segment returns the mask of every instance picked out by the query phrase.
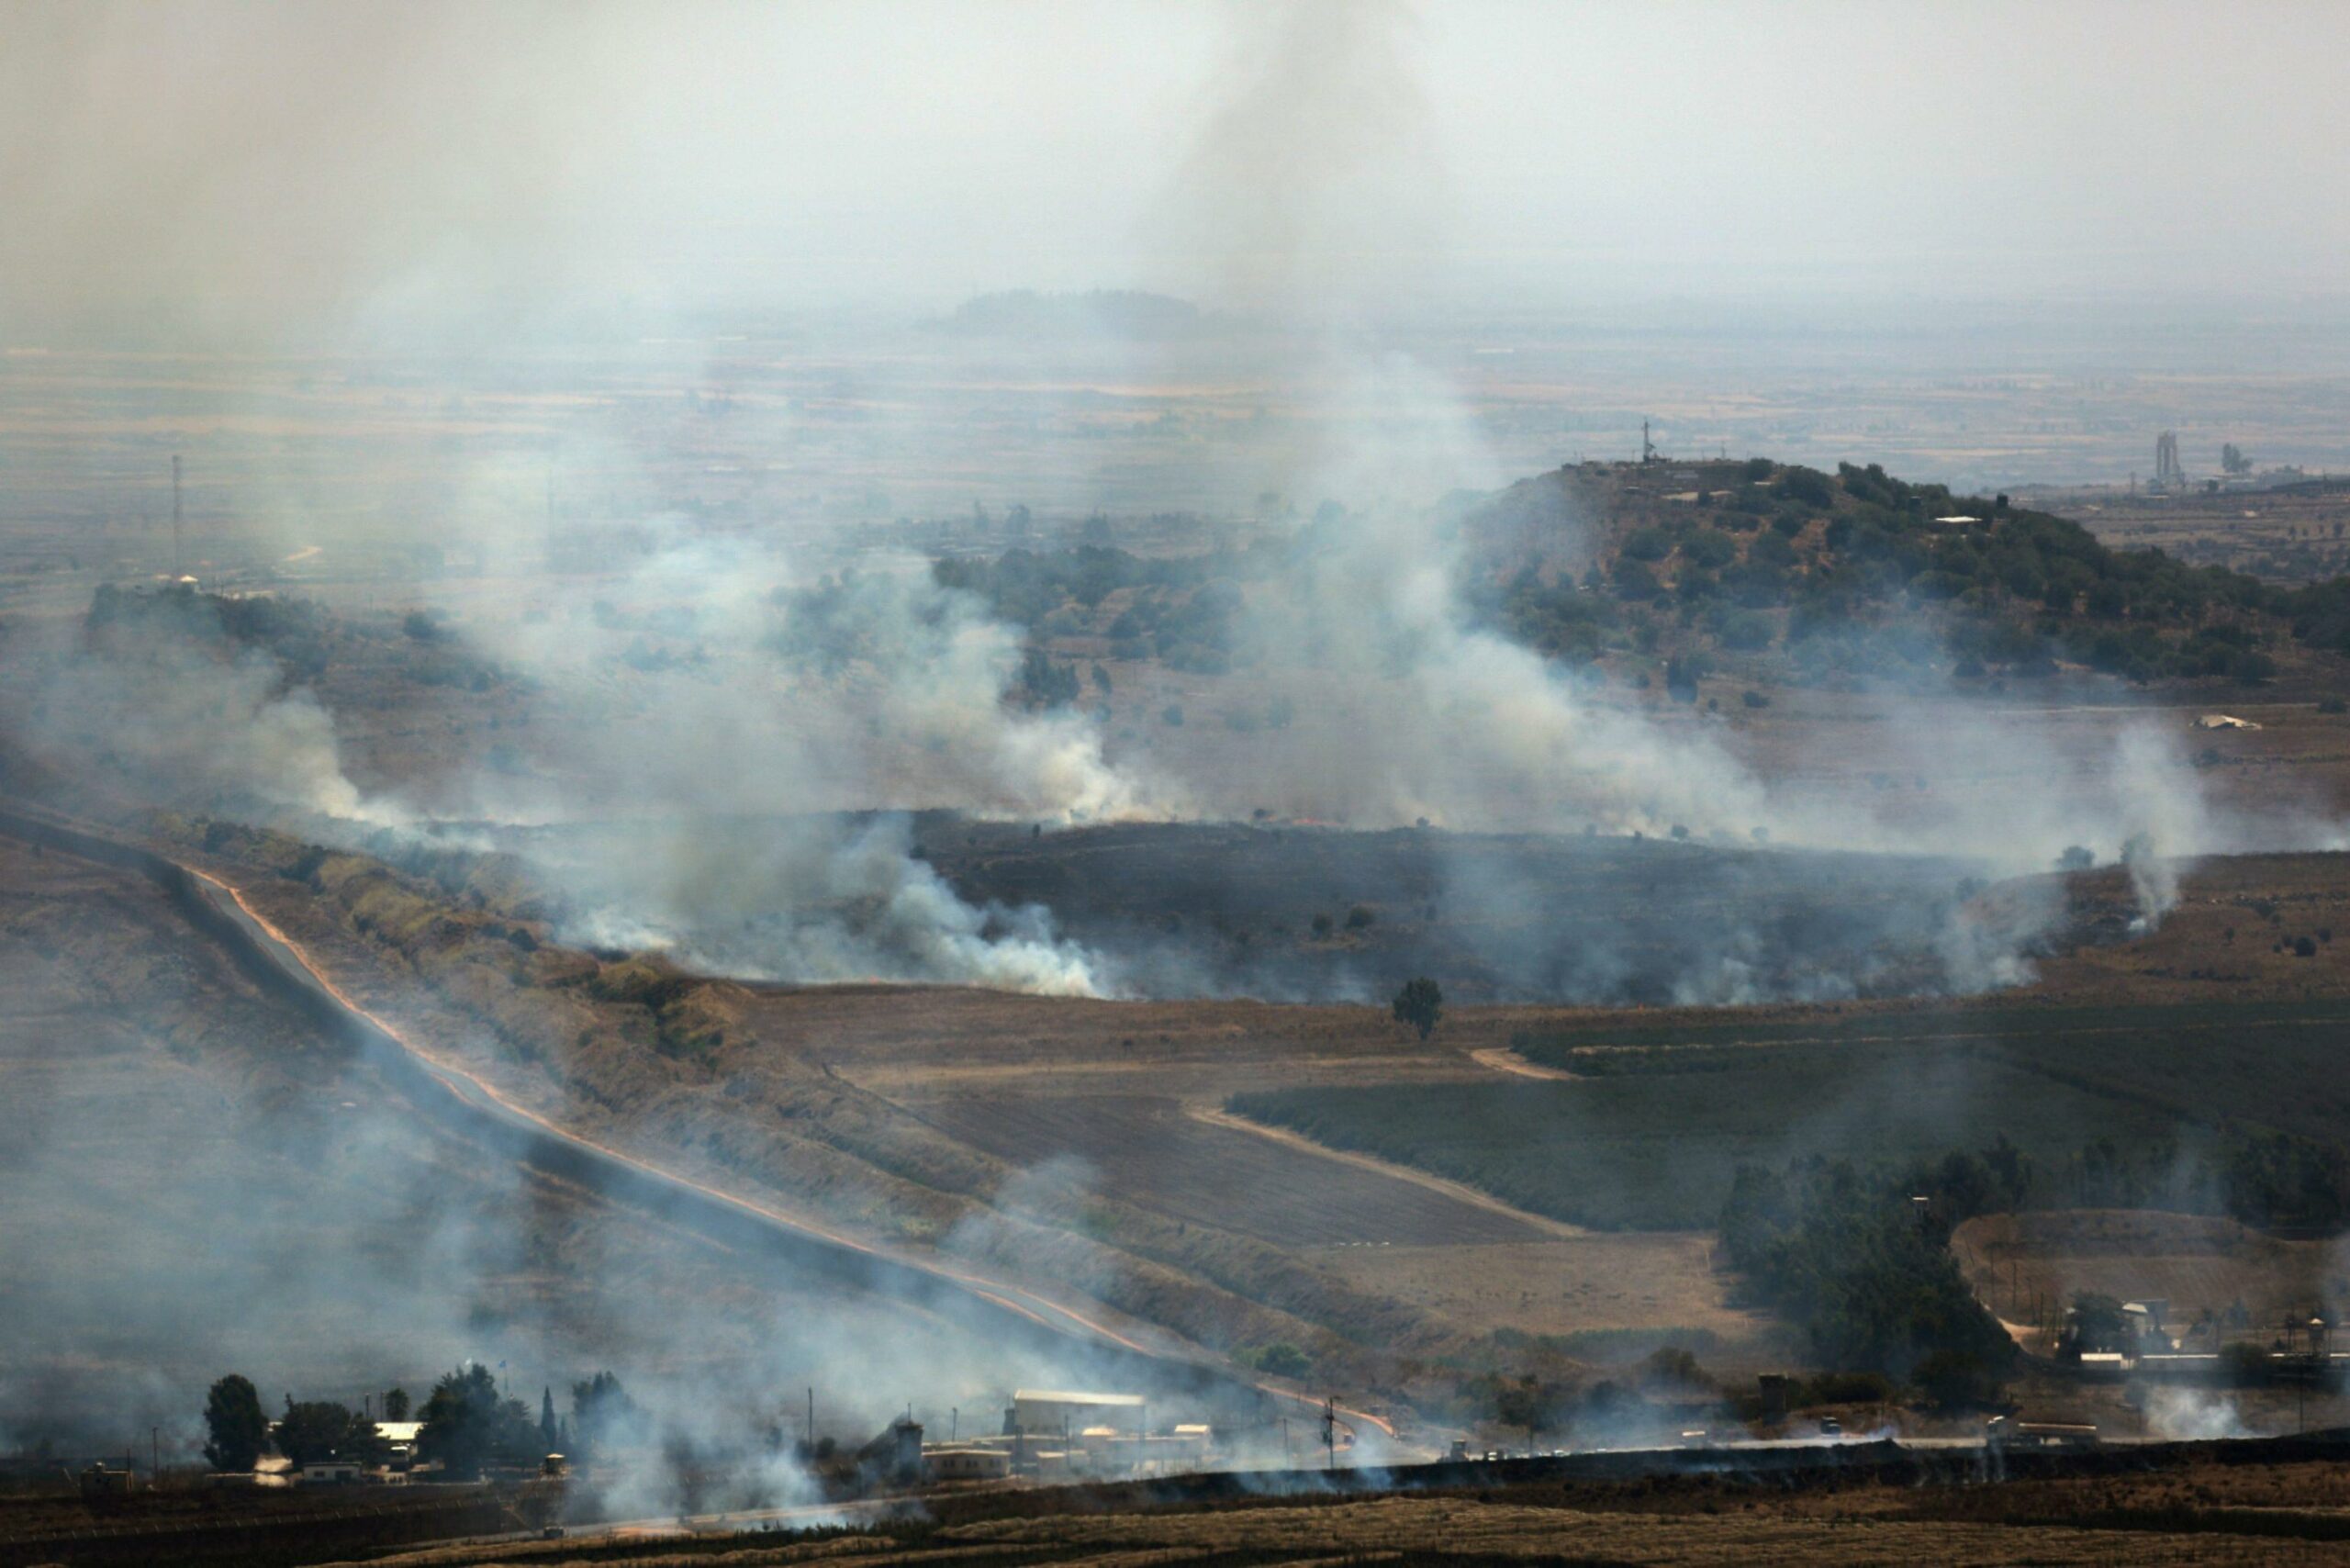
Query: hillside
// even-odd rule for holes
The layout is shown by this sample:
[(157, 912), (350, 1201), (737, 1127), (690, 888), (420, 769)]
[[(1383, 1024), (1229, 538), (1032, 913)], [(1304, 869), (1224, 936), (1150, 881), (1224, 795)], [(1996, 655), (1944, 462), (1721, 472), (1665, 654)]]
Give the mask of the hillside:
[[(2155, 549), (2110, 549), (2076, 523), (1994, 497), (1967, 497), (1843, 464), (1834, 475), (1759, 459), (1683, 465), (1588, 465), (1521, 481), (1464, 518), (1483, 612), (1519, 639), (1563, 658), (1588, 661), (1617, 650), (1677, 649), (1683, 668), (1704, 659), (1747, 664), (1799, 681), (1935, 674), (1989, 687), (2083, 670), (2139, 682), (2207, 679), (2250, 685), (2342, 673), (2339, 655), (2350, 650), (2350, 587), (2344, 578), (2288, 589), (2219, 566), (2189, 566)], [(1597, 524), (1589, 545), (1561, 549), (1545, 540), (1580, 516)]]
[[(1760, 684), (1828, 685), (1943, 678), (1989, 696), (2065, 674), (2302, 691), (2338, 684), (2350, 671), (2350, 577), (2282, 587), (2221, 566), (2190, 566), (2156, 549), (2116, 549), (2057, 515), (1843, 464), (1832, 474), (1757, 458), (1683, 464), (1585, 464), (1526, 478), (1492, 496), (1450, 503), (1466, 604), (1478, 621), (1551, 657), (1693, 697), (1702, 676), (1740, 674)], [(1292, 591), (1358, 519), (1328, 502), (1296, 531), (1172, 556), (1135, 554), (1101, 537), (1059, 549), (938, 561), (939, 581), (977, 593), (998, 613), (1026, 627), (1046, 663), (1030, 669), (1022, 693), (1040, 704), (1093, 699), (1053, 657), (1156, 661), (1211, 676), (1256, 662), (1248, 610)]]

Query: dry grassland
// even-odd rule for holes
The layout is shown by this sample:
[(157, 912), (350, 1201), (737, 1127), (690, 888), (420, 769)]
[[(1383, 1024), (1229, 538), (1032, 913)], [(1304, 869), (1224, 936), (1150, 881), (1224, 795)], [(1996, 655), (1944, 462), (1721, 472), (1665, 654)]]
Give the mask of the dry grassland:
[(2146, 1476), (1921, 1488), (1866, 1480), (1790, 1492), (1725, 1477), (1689, 1477), (1626, 1484), (1529, 1484), (1475, 1492), (1338, 1500), (1301, 1497), (1146, 1512), (1069, 1512), (1079, 1501), (1039, 1499), (1045, 1517), (969, 1518), (975, 1511), (1026, 1512), (1018, 1497), (945, 1506), (938, 1523), (890, 1525), (844, 1536), (769, 1546), (754, 1534), (618, 1543), (554, 1543), (442, 1549), (378, 1560), (399, 1568), (588, 1564), (1259, 1564), (1382, 1562), (1454, 1567), (1530, 1562), (1691, 1568), (1840, 1562), (1999, 1568), (2009, 1565), (2333, 1563), (2350, 1559), (2350, 1500), (2336, 1465), (2297, 1464), (2235, 1468), (2210, 1464)]
[(2167, 1300), (2172, 1324), (2186, 1324), (2206, 1310), (2217, 1316), (2241, 1303), (2255, 1327), (2273, 1327), (2289, 1314), (2303, 1321), (2317, 1304), (2350, 1296), (2350, 1261), (2338, 1240), (2291, 1240), (2258, 1232), (2230, 1218), (2128, 1210), (2071, 1210), (1983, 1216), (1959, 1226), (1951, 1244), (1979, 1294), (2013, 1320), (2031, 1299), (2065, 1303), (2075, 1292), (2095, 1292), (2123, 1300)]

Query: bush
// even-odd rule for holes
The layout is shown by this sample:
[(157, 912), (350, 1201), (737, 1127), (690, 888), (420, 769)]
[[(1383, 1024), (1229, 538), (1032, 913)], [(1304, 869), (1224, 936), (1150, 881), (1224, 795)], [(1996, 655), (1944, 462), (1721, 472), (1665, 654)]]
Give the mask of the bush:
[(1662, 529), (1651, 526), (1634, 530), (1625, 540), (1620, 553), (1623, 557), (1632, 561), (1651, 563), (1662, 560), (1673, 551), (1673, 540)]
[(1684, 558), (1693, 565), (1711, 570), (1718, 570), (1732, 562), (1737, 556), (1736, 543), (1728, 534), (1707, 528), (1689, 537), (1682, 546)]
[(1753, 651), (1766, 647), (1773, 639), (1774, 629), (1769, 617), (1752, 610), (1743, 610), (1733, 614), (1725, 622), (1719, 636), (1724, 647), (1736, 651)]
[(1251, 1356), (1244, 1358), (1259, 1371), (1271, 1376), (1292, 1378), (1301, 1377), (1310, 1372), (1313, 1364), (1309, 1357), (1294, 1344), (1287, 1341), (1275, 1341), (1260, 1348)]
[(1357, 904), (1349, 909), (1346, 918), (1346, 927), (1350, 931), (1364, 930), (1375, 924), (1376, 914), (1368, 905)]
[(1426, 977), (1418, 977), (1405, 983), (1392, 1001), (1392, 1014), (1396, 1021), (1416, 1028), (1422, 1041), (1428, 1038), (1441, 1017), (1441, 991), (1437, 982)]
[(1181, 704), (1169, 703), (1163, 710), (1161, 715), (1162, 723), (1169, 727), (1181, 727), (1184, 722), (1184, 711)]
[(1775, 487), (1777, 493), (1783, 497), (1817, 509), (1826, 509), (1834, 506), (1836, 491), (1833, 484), (1826, 474), (1806, 467), (1790, 467), (1780, 478)]
[(1766, 708), (1770, 705), (1770, 699), (1760, 690), (1749, 689), (1742, 693), (1741, 700), (1745, 707), (1751, 710), (1759, 710)]
[(1653, 571), (1647, 566), (1636, 560), (1619, 560), (1614, 569), (1612, 579), (1617, 597), (1627, 601), (1638, 603), (1652, 601), (1662, 594), (1662, 587)]

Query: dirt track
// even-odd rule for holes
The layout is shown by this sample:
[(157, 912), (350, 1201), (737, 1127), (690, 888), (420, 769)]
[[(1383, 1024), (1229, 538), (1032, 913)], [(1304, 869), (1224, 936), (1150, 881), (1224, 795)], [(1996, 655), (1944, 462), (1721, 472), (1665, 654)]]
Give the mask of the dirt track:
[(1251, 1134), (1315, 1156), (1416, 1185), (1511, 1219), (1556, 1238), (1581, 1238), (1594, 1234), (1587, 1229), (1518, 1209), (1474, 1188), (1404, 1166), (1361, 1154), (1327, 1148), (1293, 1132), (1263, 1125), (1231, 1114), (1213, 1104), (1195, 1104), (1185, 1107), (1192, 1117), (1210, 1126)]

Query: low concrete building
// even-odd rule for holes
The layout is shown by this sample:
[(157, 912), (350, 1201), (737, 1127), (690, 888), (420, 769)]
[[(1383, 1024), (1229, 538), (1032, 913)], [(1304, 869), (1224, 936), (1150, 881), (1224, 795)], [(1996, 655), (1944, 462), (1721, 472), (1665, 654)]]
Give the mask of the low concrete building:
[(1012, 1474), (1012, 1455), (1008, 1449), (960, 1444), (930, 1446), (923, 1450), (923, 1462), (932, 1477), (942, 1482), (1002, 1480)]

